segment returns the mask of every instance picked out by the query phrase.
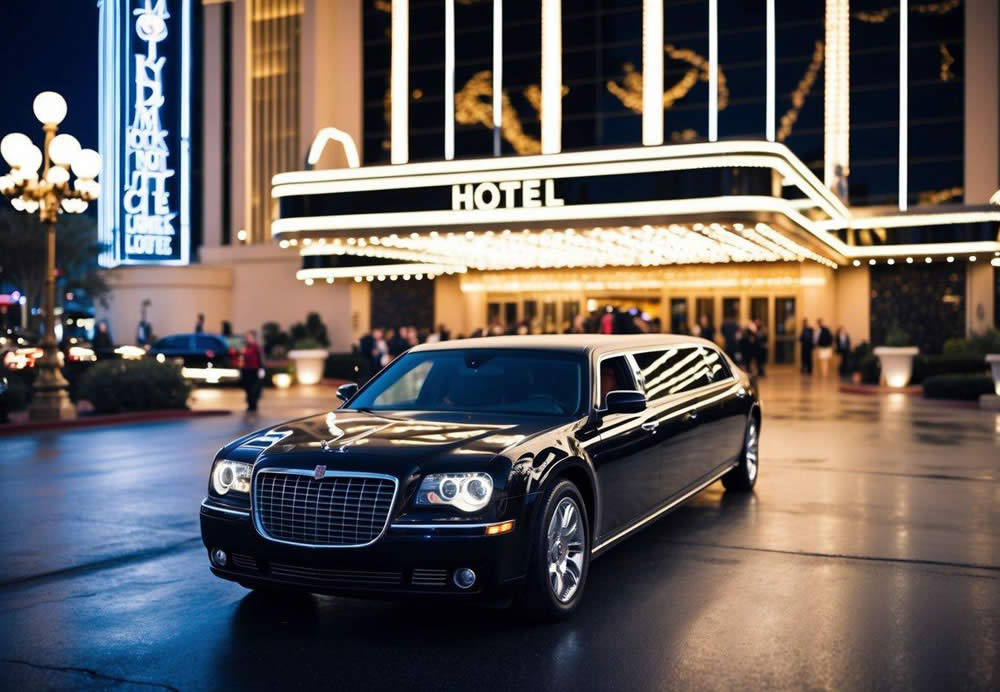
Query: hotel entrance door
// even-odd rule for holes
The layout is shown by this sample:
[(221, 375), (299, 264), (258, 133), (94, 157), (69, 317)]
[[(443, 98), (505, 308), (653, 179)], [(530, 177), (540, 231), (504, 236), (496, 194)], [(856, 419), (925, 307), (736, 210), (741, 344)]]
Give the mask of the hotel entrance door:
[(796, 315), (796, 299), (792, 297), (775, 297), (774, 349), (774, 362), (780, 364), (792, 364), (796, 362), (796, 338), (797, 334)]

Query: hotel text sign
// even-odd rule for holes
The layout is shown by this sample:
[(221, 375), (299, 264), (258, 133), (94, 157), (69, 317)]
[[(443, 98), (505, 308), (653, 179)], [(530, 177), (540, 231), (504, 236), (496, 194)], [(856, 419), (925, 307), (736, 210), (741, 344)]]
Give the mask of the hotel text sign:
[(102, 265), (133, 264), (187, 264), (190, 253), (190, 50), (191, 0), (104, 0), (101, 15), (103, 41), (101, 67), (106, 107), (102, 112), (101, 129), (108, 165), (101, 177), (109, 188), (100, 214), (101, 238), (108, 248), (101, 256)]
[(145, 0), (144, 6), (135, 10), (135, 29), (141, 49), (134, 54), (135, 92), (132, 121), (126, 132), (126, 165), (129, 172), (122, 201), (124, 214), (124, 254), (131, 258), (169, 258), (173, 256), (173, 247), (177, 230), (174, 225), (177, 214), (171, 210), (168, 180), (176, 174), (169, 166), (170, 152), (167, 142), (168, 132), (162, 124), (161, 109), (165, 104), (163, 85), (166, 57), (159, 53), (159, 45), (168, 35), (167, 21), (170, 17), (165, 0)]
[(452, 211), (469, 210), (490, 210), (500, 208), (510, 209), (517, 207), (532, 208), (546, 206), (564, 206), (564, 199), (556, 197), (553, 179), (540, 180), (536, 179), (522, 181), (486, 182), (475, 184), (452, 185), (451, 189)]

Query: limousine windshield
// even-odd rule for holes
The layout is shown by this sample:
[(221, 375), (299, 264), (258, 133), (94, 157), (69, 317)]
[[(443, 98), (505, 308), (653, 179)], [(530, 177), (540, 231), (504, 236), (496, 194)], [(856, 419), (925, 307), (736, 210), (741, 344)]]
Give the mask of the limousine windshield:
[(438, 351), (425, 351), (406, 354), (392, 364), (351, 401), (350, 408), (378, 411), (407, 410), (505, 413), (560, 416), (579, 415), (586, 408), (587, 396), (586, 360), (581, 356), (556, 352), (477, 349), (449, 349)]

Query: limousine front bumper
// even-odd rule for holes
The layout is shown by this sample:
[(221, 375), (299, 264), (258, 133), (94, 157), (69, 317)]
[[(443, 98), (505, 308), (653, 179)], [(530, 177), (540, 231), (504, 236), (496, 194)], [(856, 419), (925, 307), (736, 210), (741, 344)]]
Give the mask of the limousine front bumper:
[[(444, 524), (390, 523), (380, 537), (371, 544), (359, 547), (331, 547), (294, 545), (270, 539), (261, 534), (248, 511), (231, 509), (208, 498), (202, 503), (200, 515), (202, 538), (208, 553), (211, 571), (218, 577), (238, 582), (250, 588), (285, 588), (332, 595), (405, 597), (410, 595), (464, 597), (503, 597), (515, 591), (526, 573), (533, 513), (538, 493), (506, 500), (507, 508), (502, 521), (489, 524)], [(476, 574), (472, 586), (463, 589), (456, 582), (456, 571), (470, 569)], [(513, 527), (503, 533), (488, 535), (488, 527), (513, 521)], [(218, 550), (225, 554), (224, 561), (213, 557)]]

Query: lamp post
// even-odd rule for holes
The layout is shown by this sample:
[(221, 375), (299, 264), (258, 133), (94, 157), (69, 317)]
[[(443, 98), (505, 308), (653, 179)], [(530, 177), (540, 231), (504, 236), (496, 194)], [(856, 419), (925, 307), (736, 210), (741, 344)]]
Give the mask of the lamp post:
[[(31, 214), (38, 213), (40, 221), (46, 226), (47, 242), (47, 261), (44, 298), (45, 331), (42, 345), (43, 356), (35, 363), (39, 370), (34, 386), (34, 396), (28, 413), (32, 420), (72, 419), (77, 414), (67, 394), (68, 383), (60, 372), (60, 355), (55, 335), (56, 279), (56, 225), (59, 213), (82, 213), (99, 194), (100, 186), (96, 179), (100, 171), (101, 159), (96, 151), (81, 148), (79, 142), (70, 134), (57, 134), (58, 126), (66, 116), (67, 106), (63, 96), (49, 90), (39, 94), (33, 102), (34, 113), (43, 126), (44, 146), (40, 150), (25, 134), (11, 133), (0, 139), (0, 154), (11, 167), (9, 174), (0, 176), (0, 192), (11, 200), (11, 204), (16, 210)], [(70, 169), (76, 176), (76, 183), (70, 184)]]

